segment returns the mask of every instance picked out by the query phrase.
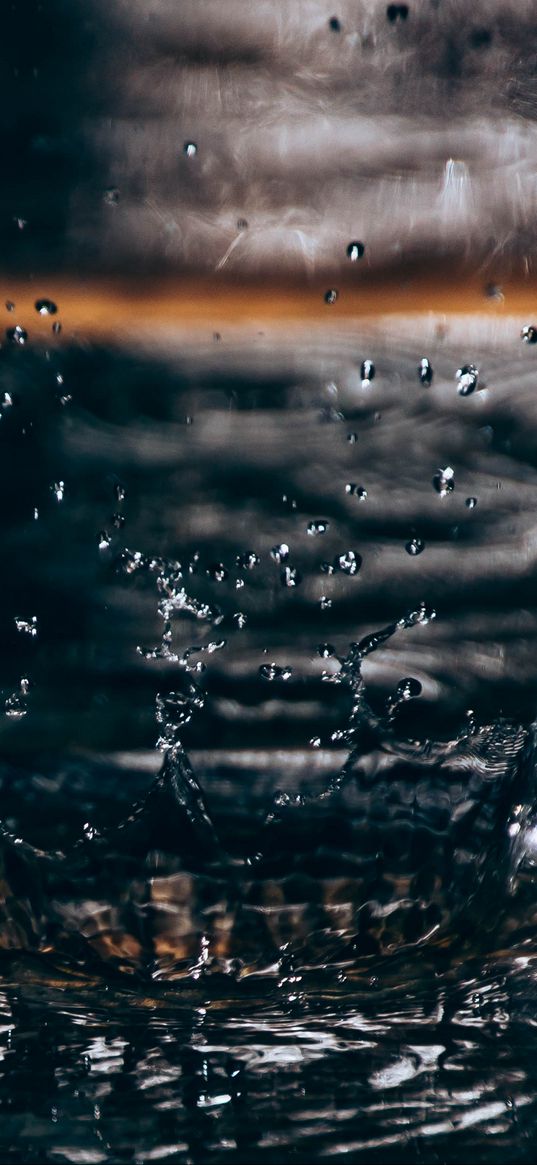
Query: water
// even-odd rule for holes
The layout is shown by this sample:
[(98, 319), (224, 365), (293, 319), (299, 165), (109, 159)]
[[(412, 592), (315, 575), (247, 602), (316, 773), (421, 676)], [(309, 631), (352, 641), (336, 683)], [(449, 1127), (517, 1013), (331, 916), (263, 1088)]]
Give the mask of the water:
[[(10, 1161), (329, 1161), (423, 1162), (532, 1160), (535, 1123), (535, 866), (533, 505), (534, 355), (514, 322), (472, 324), (472, 350), (481, 378), (466, 400), (453, 380), (469, 330), (455, 319), (447, 330), (428, 322), (321, 331), (314, 342), (297, 327), (273, 336), (234, 332), (222, 340), (142, 334), (134, 346), (7, 344), (0, 352), (3, 391), (12, 401), (0, 420), (0, 481), (3, 495), (2, 812), (0, 1155)], [(422, 350), (429, 350), (435, 378), (423, 393), (415, 375)], [(362, 382), (363, 352), (374, 353), (375, 379)]]

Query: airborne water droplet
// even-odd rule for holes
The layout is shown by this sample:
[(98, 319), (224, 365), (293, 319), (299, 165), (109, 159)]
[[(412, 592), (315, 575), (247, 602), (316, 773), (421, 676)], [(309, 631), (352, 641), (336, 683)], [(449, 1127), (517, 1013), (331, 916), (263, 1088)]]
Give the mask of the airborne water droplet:
[(44, 316), (56, 314), (58, 309), (56, 304), (51, 300), (46, 298), (42, 298), (35, 301), (35, 309), (39, 314)]
[(418, 376), (421, 384), (429, 386), (432, 382), (433, 376), (433, 369), (428, 358), (424, 357), (420, 361), (418, 368)]
[(285, 681), (291, 677), (293, 669), (287, 666), (281, 667), (273, 663), (266, 665), (261, 665), (259, 668), (259, 673), (262, 678), (268, 681), (280, 680)]
[(283, 543), (274, 546), (270, 552), (271, 556), (276, 562), (281, 563), (285, 562), (289, 556), (289, 547), (287, 543)]
[(216, 563), (209, 566), (206, 571), (207, 576), (216, 582), (221, 583), (225, 581), (228, 577), (228, 571), (222, 563)]
[(414, 537), (406, 543), (405, 548), (407, 552), (410, 556), (416, 556), (420, 554), (424, 549), (424, 543), (419, 537)]
[(7, 311), (11, 312), (15, 310), (16, 305), (13, 301), (9, 300), (5, 300), (5, 306), (7, 310)]
[(301, 573), (297, 569), (286, 565), (280, 574), (280, 579), (282, 587), (293, 588), (297, 586), (301, 583), (302, 579)]
[(362, 559), (360, 555), (352, 550), (348, 550), (340, 555), (335, 557), (333, 562), (334, 570), (338, 570), (348, 575), (352, 576), (357, 574), (362, 564)]
[(64, 497), (65, 489), (65, 482), (60, 480), (60, 481), (52, 483), (50, 486), (51, 491), (55, 496), (58, 503), (62, 502)]
[(465, 505), (468, 509), (472, 509), (476, 507), (478, 503), (478, 499), (475, 497), (468, 497), (465, 501)]
[(360, 502), (367, 500), (368, 495), (367, 490), (363, 487), (357, 487), (355, 491), (355, 495)]
[(367, 386), (375, 377), (376, 373), (376, 369), (372, 360), (367, 359), (362, 362), (360, 371), (363, 387)]
[(318, 645), (317, 651), (321, 658), (329, 658), (334, 656), (336, 652), (335, 647), (329, 643), (326, 643)]
[(197, 143), (191, 141), (184, 142), (183, 151), (186, 156), (190, 158), (196, 156), (198, 151)]
[(525, 343), (534, 345), (533, 344), (537, 343), (537, 328), (533, 325), (525, 325), (521, 331), (521, 338)]
[(468, 364), (460, 367), (456, 372), (457, 388), (458, 393), (462, 396), (470, 395), (477, 389), (479, 374), (479, 370), (475, 364)]
[(433, 477), (432, 482), (434, 488), (441, 497), (445, 497), (455, 489), (454, 470), (448, 465), (444, 470), (440, 469), (437, 474)]
[(327, 305), (331, 305), (335, 304), (338, 298), (338, 293), (337, 289), (330, 289), (326, 291), (324, 298)]
[(104, 551), (108, 549), (111, 543), (111, 537), (106, 530), (101, 530), (98, 536), (98, 546), (100, 551)]
[(37, 637), (37, 616), (34, 615), (27, 619), (19, 617), (15, 617), (14, 620), (17, 631), (24, 634), (27, 634), (32, 637)]
[(14, 327), (6, 329), (6, 336), (9, 341), (15, 344), (22, 346), (25, 344), (28, 338), (28, 332), (20, 325), (15, 325)]
[(318, 519), (310, 522), (307, 527), (307, 534), (311, 536), (322, 535), (328, 530), (329, 526), (328, 520), (322, 519)]
[(115, 186), (112, 186), (104, 190), (103, 195), (103, 200), (106, 204), (111, 205), (117, 205), (119, 201), (120, 196), (120, 192), (119, 188)]
[(236, 557), (236, 566), (240, 569), (253, 570), (260, 562), (259, 556), (253, 551), (248, 551)]
[(347, 256), (351, 262), (355, 262), (362, 258), (365, 252), (365, 247), (363, 243), (359, 241), (351, 241), (347, 247)]

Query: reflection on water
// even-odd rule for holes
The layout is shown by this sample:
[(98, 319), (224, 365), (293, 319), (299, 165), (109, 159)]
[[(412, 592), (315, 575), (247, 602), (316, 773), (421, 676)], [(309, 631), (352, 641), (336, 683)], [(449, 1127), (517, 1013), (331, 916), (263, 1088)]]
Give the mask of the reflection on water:
[(298, 330), (201, 341), (156, 334), (131, 349), (9, 343), (0, 350), (0, 484), (4, 500), (1, 644), (2, 866), (0, 925), (3, 966), (0, 1150), (8, 1161), (282, 1161), (292, 1160), (453, 1161), (470, 1152), (482, 1161), (532, 1160), (534, 1117), (535, 788), (532, 720), (535, 713), (535, 351), (520, 340), (520, 321), (396, 324), (306, 336)]

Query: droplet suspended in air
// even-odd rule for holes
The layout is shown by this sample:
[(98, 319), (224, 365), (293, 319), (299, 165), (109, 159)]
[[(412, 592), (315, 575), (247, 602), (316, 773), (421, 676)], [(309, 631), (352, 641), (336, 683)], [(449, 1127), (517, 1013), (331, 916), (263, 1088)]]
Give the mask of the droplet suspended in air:
[(341, 21), (336, 17), (334, 16), (329, 19), (329, 25), (330, 29), (334, 32), (341, 32)]
[(307, 527), (307, 535), (314, 536), (325, 534), (329, 527), (329, 520), (321, 519), (310, 521)]
[(363, 502), (367, 500), (368, 494), (365, 488), (360, 486), (356, 488), (355, 493), (356, 498), (357, 497), (358, 501)]
[(287, 566), (280, 572), (280, 577), (281, 585), (286, 588), (294, 588), (300, 584), (302, 580), (302, 576), (297, 568)]
[(356, 483), (355, 483), (350, 482), (345, 485), (345, 492), (350, 495), (354, 494), (357, 488), (357, 487)]
[(422, 684), (416, 679), (412, 677), (405, 677), (398, 685), (396, 691), (397, 696), (405, 701), (419, 696), (422, 691)]
[(229, 573), (225, 566), (221, 563), (216, 563), (209, 566), (206, 571), (207, 576), (216, 582), (221, 583), (227, 579)]
[(349, 549), (340, 555), (335, 557), (333, 565), (335, 570), (338, 570), (348, 575), (353, 576), (357, 574), (362, 564), (362, 557), (357, 553)]
[(421, 384), (429, 386), (432, 382), (433, 376), (433, 369), (428, 358), (423, 356), (418, 366), (418, 376)]
[(338, 293), (337, 289), (329, 289), (325, 292), (324, 299), (326, 304), (331, 305), (335, 304), (338, 298)]
[(351, 432), (347, 434), (347, 441), (351, 444), (356, 444), (358, 437), (357, 433), (355, 432)]
[(474, 509), (478, 503), (478, 499), (472, 496), (465, 499), (465, 506), (469, 509)]
[(528, 344), (533, 344), (537, 343), (537, 327), (533, 325), (525, 325), (522, 329), (520, 333), (522, 341)]
[(441, 497), (445, 497), (455, 489), (454, 470), (449, 465), (445, 469), (441, 470), (433, 477), (432, 482), (434, 488)]
[(55, 321), (52, 325), (52, 330), (53, 334), (57, 335), (61, 333), (62, 329), (62, 325), (59, 321)]
[(98, 536), (98, 546), (100, 551), (104, 551), (108, 549), (111, 543), (111, 537), (106, 530), (101, 530)]
[(112, 515), (111, 521), (115, 528), (120, 529), (124, 527), (126, 521), (125, 516), (120, 513), (116, 512)]
[(424, 543), (419, 537), (414, 537), (405, 544), (405, 549), (407, 553), (411, 556), (416, 556), (422, 553), (425, 547)]
[(242, 554), (241, 554), (236, 557), (236, 565), (238, 569), (247, 570), (251, 571), (259, 564), (260, 560), (258, 555), (253, 551), (248, 551)]
[(51, 492), (53, 493), (58, 503), (62, 502), (64, 497), (65, 489), (65, 481), (59, 481), (51, 484), (50, 487)]
[(236, 612), (233, 616), (234, 621), (239, 630), (242, 630), (246, 626), (247, 622), (247, 616), (242, 612)]
[(5, 306), (8, 312), (13, 312), (15, 309), (16, 305), (13, 301), (9, 300), (5, 300)]
[(114, 493), (117, 501), (121, 503), (125, 500), (126, 492), (125, 486), (120, 482), (116, 482), (114, 485)]
[(280, 680), (285, 681), (291, 677), (292, 673), (292, 668), (287, 666), (282, 668), (274, 663), (270, 663), (272, 664), (259, 666), (259, 675), (264, 679), (268, 681)]
[(347, 256), (351, 262), (355, 262), (361, 259), (365, 252), (365, 245), (360, 241), (351, 241), (347, 247)]
[(46, 298), (42, 298), (35, 301), (35, 309), (41, 316), (51, 315), (55, 315), (58, 310), (57, 305), (51, 300)]
[(34, 615), (28, 618), (16, 617), (14, 619), (16, 630), (20, 633), (28, 635), (34, 639), (37, 635), (37, 616)]
[(375, 366), (372, 360), (367, 359), (362, 362), (360, 372), (362, 383), (364, 386), (370, 383), (375, 378), (376, 372)]
[(26, 330), (20, 325), (15, 325), (14, 327), (6, 329), (6, 338), (12, 343), (22, 346), (27, 342), (28, 334)]
[(332, 606), (332, 600), (326, 596), (322, 595), (319, 601), (319, 603), (321, 610), (329, 610)]
[(196, 143), (192, 141), (185, 141), (183, 148), (184, 155), (190, 158), (196, 156), (198, 151), (198, 147)]
[(408, 18), (409, 8), (407, 4), (392, 4), (394, 3), (388, 5), (386, 11), (386, 15), (389, 22), (393, 24), (399, 20), (403, 22)]
[(455, 378), (457, 381), (457, 390), (460, 395), (465, 396), (470, 395), (476, 390), (478, 383), (479, 371), (476, 365), (472, 364), (462, 365), (457, 371)]
[(318, 654), (323, 658), (330, 658), (334, 656), (336, 652), (335, 648), (331, 643), (325, 643), (318, 645), (317, 650)]
[(271, 556), (276, 562), (281, 563), (285, 562), (288, 559), (290, 550), (289, 546), (284, 542), (273, 547), (270, 552)]

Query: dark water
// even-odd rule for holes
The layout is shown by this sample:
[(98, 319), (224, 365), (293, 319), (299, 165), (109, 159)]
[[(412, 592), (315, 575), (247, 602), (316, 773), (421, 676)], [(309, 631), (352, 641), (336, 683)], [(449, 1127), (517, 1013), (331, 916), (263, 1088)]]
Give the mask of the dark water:
[[(7, 1161), (158, 1162), (333, 1160), (423, 1162), (533, 1160), (535, 1120), (535, 788), (532, 723), (535, 711), (535, 354), (508, 317), (499, 323), (399, 324), (308, 335), (298, 330), (208, 338), (146, 336), (127, 347), (5, 345), (0, 352), (3, 400), (0, 428), (2, 497), (2, 836), (0, 1156)], [(460, 396), (454, 375), (466, 359), (480, 367), (478, 391)], [(421, 384), (417, 367), (426, 352), (435, 371), (432, 385)], [(360, 364), (374, 359), (376, 377), (362, 384)]]

